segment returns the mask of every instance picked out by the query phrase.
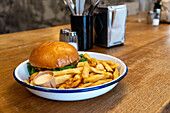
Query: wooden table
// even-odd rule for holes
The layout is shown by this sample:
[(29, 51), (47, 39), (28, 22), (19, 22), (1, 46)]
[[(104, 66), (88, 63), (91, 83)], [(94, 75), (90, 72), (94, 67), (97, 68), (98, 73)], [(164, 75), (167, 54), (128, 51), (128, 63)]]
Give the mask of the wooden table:
[(59, 40), (59, 29), (69, 27), (69, 25), (55, 27), (37, 30), (22, 32), (0, 35), (0, 112), (4, 113), (9, 112), (15, 113), (16, 112), (25, 112), (32, 113), (36, 112), (39, 113), (43, 112), (45, 113), (49, 112), (62, 113), (101, 113), (105, 112), (112, 113), (112, 112), (119, 113), (119, 112), (126, 113), (154, 113), (161, 112), (165, 105), (169, 103), (170, 99), (170, 25), (166, 24), (162, 24), (158, 27), (153, 27), (144, 23), (137, 23), (136, 18), (132, 16), (133, 17), (128, 17), (127, 23), (126, 38), (126, 43), (122, 46), (113, 47), (109, 49), (95, 46), (90, 51), (103, 53), (111, 55), (119, 58), (124, 61), (127, 65), (129, 70), (127, 75), (114, 89), (107, 93), (101, 96), (92, 99), (80, 101), (72, 102), (62, 102), (49, 100), (41, 98), (32, 94), (24, 87), (15, 81), (13, 77), (13, 71), (17, 65), (18, 65), (29, 57), (30, 53), (33, 49), (35, 47), (43, 42), (51, 40)]

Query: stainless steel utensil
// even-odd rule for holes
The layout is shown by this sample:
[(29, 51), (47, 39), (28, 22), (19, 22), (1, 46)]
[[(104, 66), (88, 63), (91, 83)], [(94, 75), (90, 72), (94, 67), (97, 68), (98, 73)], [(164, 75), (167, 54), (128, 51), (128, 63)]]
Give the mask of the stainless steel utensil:
[(92, 3), (89, 9), (89, 15), (93, 15), (94, 11), (100, 2), (100, 0), (93, 0), (91, 1)]
[(86, 0), (85, 3), (83, 15), (87, 15), (90, 7), (91, 5), (91, 0)]
[(72, 14), (72, 15), (76, 15), (75, 12), (72, 7), (74, 6), (71, 6), (71, 2), (68, 0), (63, 0), (65, 4), (68, 8)]
[(72, 0), (69, 0), (72, 8), (74, 11), (75, 7), (75, 6)]
[(80, 14), (82, 15), (84, 11), (85, 1), (86, 0), (81, 0), (80, 4), (79, 8), (80, 6)]
[(79, 15), (80, 14), (79, 10), (80, 12), (80, 0), (76, 0), (76, 14)]

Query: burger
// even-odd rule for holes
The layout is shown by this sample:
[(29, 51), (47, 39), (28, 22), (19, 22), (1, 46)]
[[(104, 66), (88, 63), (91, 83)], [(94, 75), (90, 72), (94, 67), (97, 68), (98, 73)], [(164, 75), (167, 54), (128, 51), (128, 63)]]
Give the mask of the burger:
[(75, 47), (67, 43), (58, 41), (48, 41), (36, 47), (31, 53), (30, 58), (29, 56), (29, 61), (27, 65), (28, 70), (30, 75), (31, 75), (36, 72), (41, 71), (50, 70), (54, 71), (58, 71), (70, 68), (76, 68), (76, 66), (78, 62), (87, 61), (87, 59), (85, 59), (84, 60), (83, 55), (79, 55), (78, 52)]

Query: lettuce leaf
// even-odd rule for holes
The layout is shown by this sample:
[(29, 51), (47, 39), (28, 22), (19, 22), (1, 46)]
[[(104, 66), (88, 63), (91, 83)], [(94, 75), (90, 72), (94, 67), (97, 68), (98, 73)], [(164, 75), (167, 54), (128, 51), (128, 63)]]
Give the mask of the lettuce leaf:
[(28, 71), (30, 75), (35, 74), (33, 73), (40, 71), (38, 69), (34, 69), (34, 67), (29, 64), (31, 63), (27, 63), (27, 65)]

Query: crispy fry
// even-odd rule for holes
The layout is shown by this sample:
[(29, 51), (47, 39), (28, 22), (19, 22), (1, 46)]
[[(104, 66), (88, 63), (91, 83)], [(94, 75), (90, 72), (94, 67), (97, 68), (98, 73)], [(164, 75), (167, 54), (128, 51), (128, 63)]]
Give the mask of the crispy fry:
[(112, 81), (112, 79), (103, 79), (105, 80), (100, 80), (96, 82), (91, 84), (90, 87), (99, 85)]
[(84, 83), (86, 84), (81, 84), (76, 88), (84, 88), (88, 87), (93, 83)]
[(101, 74), (105, 72), (103, 71), (97, 70), (96, 68), (92, 67), (90, 67), (90, 71), (96, 73)]
[(69, 85), (73, 83), (74, 82), (74, 78), (72, 78), (68, 79), (65, 83), (67, 85)]
[(91, 61), (97, 62), (97, 59), (95, 58), (91, 58)]
[(111, 77), (112, 75), (112, 73), (108, 72), (104, 72), (103, 75), (107, 75)]
[(32, 85), (34, 85), (33, 80), (31, 80), (30, 83)]
[(74, 76), (74, 79), (79, 80), (80, 79), (81, 81), (82, 77), (78, 74)]
[(89, 77), (97, 74), (93, 72), (92, 71), (89, 75)]
[(92, 59), (88, 62), (90, 62), (89, 65), (93, 67), (95, 67), (97, 64), (97, 60), (94, 58), (90, 58)]
[(100, 65), (100, 61), (96, 59), (97, 66), (99, 63)]
[(119, 66), (118, 62), (117, 64), (110, 67), (113, 69), (114, 69), (118, 67)]
[(29, 80), (30, 81), (34, 79), (39, 72), (35, 72), (37, 73), (32, 74)]
[[(103, 71), (104, 72), (100, 74), (106, 75), (110, 75), (108, 76), (112, 77), (112, 73)], [(89, 77), (92, 76), (96, 75), (98, 73), (91, 72), (89, 75)]]
[(63, 85), (60, 85), (58, 89), (65, 89), (66, 84), (61, 84)]
[(97, 60), (100, 62), (106, 61), (104, 60)]
[(112, 72), (113, 72), (112, 68), (105, 62), (103, 62), (105, 61), (101, 62), (107, 71)]
[(77, 64), (77, 68), (80, 67), (84, 67), (84, 62), (80, 62)]
[(105, 70), (104, 69), (104, 66), (102, 64), (98, 64), (97, 66), (96, 64), (96, 69), (100, 70), (101, 71)]
[(56, 85), (57, 90), (61, 85), (62, 84), (57, 84), (59, 85)]
[(112, 79), (115, 79), (119, 77), (119, 72), (117, 68), (115, 68), (115, 73), (114, 71), (113, 75), (114, 78)]
[(25, 78), (24, 82), (28, 83), (29, 85), (29, 83)]
[(84, 62), (84, 68), (82, 72), (82, 77), (85, 78), (89, 77), (89, 74), (90, 70), (88, 62)]
[(82, 80), (78, 80), (74, 82), (70, 85), (69, 89), (70, 88), (74, 88), (79, 85), (79, 84), (81, 81)]
[(67, 80), (71, 78), (73, 75), (74, 74), (66, 74), (68, 75), (63, 75), (55, 77), (54, 76), (56, 84), (57, 85), (62, 84), (63, 83)]
[(87, 58), (89, 60), (87, 61), (91, 61), (91, 57), (86, 53), (84, 54), (84, 58)]
[(106, 61), (107, 64), (111, 65), (115, 65), (115, 62), (113, 61)]
[(64, 88), (68, 88), (66, 89), (70, 88), (74, 88), (79, 85), (80, 81), (81, 82), (80, 78), (79, 80), (73, 79), (75, 78), (71, 78), (65, 82), (65, 84)]
[(84, 79), (84, 83), (86, 83), (91, 82), (91, 83), (95, 82), (99, 80), (106, 79), (110, 77), (109, 75), (98, 74), (93, 76), (92, 76)]
[(110, 60), (97, 60), (100, 62), (105, 62), (110, 65), (115, 65), (115, 62)]
[(53, 71), (55, 77), (60, 75), (73, 74), (80, 74), (83, 69), (83, 67), (79, 67), (81, 68), (68, 69), (60, 71)]

